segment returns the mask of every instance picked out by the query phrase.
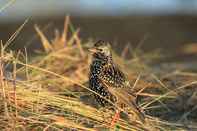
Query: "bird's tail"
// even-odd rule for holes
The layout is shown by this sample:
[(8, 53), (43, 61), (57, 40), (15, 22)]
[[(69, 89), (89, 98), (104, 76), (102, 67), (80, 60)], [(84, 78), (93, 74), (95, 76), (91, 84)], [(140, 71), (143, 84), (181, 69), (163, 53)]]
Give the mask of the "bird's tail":
[(140, 121), (144, 123), (145, 121), (145, 114), (137, 107), (136, 106), (136, 111), (135, 112)]
[(145, 115), (134, 102), (133, 105), (135, 107), (130, 110), (135, 113), (139, 120), (144, 123), (145, 121)]

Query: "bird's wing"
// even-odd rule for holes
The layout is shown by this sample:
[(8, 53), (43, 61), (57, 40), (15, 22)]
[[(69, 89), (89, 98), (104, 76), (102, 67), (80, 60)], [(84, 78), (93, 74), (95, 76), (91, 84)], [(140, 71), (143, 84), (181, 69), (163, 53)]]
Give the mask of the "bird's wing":
[(117, 68), (117, 66), (113, 65), (109, 65), (105, 67), (104, 67), (102, 72), (100, 73), (99, 78), (100, 82), (107, 87), (109, 91), (114, 92), (114, 91), (120, 94), (127, 95), (127, 98), (130, 99), (134, 100), (137, 98), (134, 95), (133, 91), (132, 90), (129, 82), (126, 77), (124, 73)]
[(136, 103), (136, 97), (131, 93), (130, 92), (128, 88), (115, 88), (112, 86), (114, 85), (104, 80), (102, 80), (102, 77), (100, 80), (105, 87), (106, 88), (107, 88), (110, 93), (116, 97), (119, 103), (123, 103), (131, 108), (134, 113), (138, 116), (141, 121), (144, 121), (145, 119), (145, 117), (143, 113), (141, 112)]
[(99, 78), (99, 80), (110, 93), (118, 98), (119, 101), (121, 101), (127, 105), (130, 105), (131, 101), (133, 103), (131, 104), (137, 105), (135, 104), (136, 98), (131, 91), (130, 88), (118, 88), (113, 86), (115, 86), (114, 84), (110, 82), (105, 80), (106, 79)]
[(99, 75), (99, 80), (110, 93), (116, 97), (118, 101), (127, 105), (132, 108), (132, 109), (142, 121), (144, 119), (144, 115), (143, 114), (139, 109), (136, 103), (136, 98), (133, 93), (130, 87), (130, 85), (128, 85), (125, 75), (117, 68), (113, 66), (108, 67), (104, 68), (103, 72)]
[(126, 77), (125, 75), (117, 66), (113, 65), (109, 64), (111, 65), (106, 65), (103, 69), (99, 76), (102, 80), (103, 81), (104, 81), (109, 84), (113, 86), (112, 87), (116, 88), (129, 87), (129, 82)]

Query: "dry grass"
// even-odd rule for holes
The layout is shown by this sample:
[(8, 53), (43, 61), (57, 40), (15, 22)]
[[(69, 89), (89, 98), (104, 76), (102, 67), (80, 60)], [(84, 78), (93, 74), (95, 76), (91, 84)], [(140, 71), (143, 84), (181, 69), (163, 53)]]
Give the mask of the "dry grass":
[[(125, 119), (121, 119), (113, 129), (108, 128), (115, 112), (108, 110), (95, 107), (95, 103), (91, 101), (91, 95), (93, 92), (87, 88), (88, 74), (91, 58), (86, 49), (91, 42), (87, 43), (82, 43), (79, 37), (79, 29), (73, 32), (71, 36), (68, 36), (70, 25), (69, 17), (66, 17), (65, 23), (65, 27), (62, 33), (56, 31), (54, 40), (48, 40), (38, 26), (34, 26), (42, 42), (44, 49), (34, 58), (30, 61), (28, 61), (29, 58), (21, 53), (15, 53), (7, 49), (7, 47), (20, 31), (22, 26), (16, 32), (5, 45), (1, 42), (0, 76), (0, 83), (1, 87), (0, 98), (1, 109), (0, 124), (1, 129), (6, 130), (39, 130), (48, 131), (71, 130), (73, 129), (85, 131), (117, 130), (148, 131), (162, 131), (197, 129), (195, 122), (197, 118), (188, 116), (196, 110), (196, 106), (188, 107), (195, 104), (196, 97), (194, 93), (195, 89), (194, 87), (197, 83), (196, 78), (197, 74), (177, 71), (166, 74), (153, 74), (153, 70), (150, 65), (145, 64), (155, 60), (158, 56), (158, 52), (145, 54), (138, 50), (134, 50), (131, 59), (124, 60), (124, 57), (128, 54), (130, 47), (126, 46), (121, 57), (114, 53), (115, 58), (127, 74), (131, 82), (134, 83), (133, 88), (140, 97), (139, 104), (146, 113), (147, 120), (146, 124), (141, 123), (134, 119), (129, 121)], [(184, 113), (180, 114), (176, 118), (166, 112), (173, 112), (172, 109), (176, 109), (174, 112), (184, 109)], [(184, 94), (189, 88), (193, 94), (187, 99), (183, 99)], [(6, 75), (6, 71), (9, 66), (13, 71), (10, 76)], [(86, 100), (82, 98), (90, 95)], [(181, 102), (175, 102), (179, 99)], [(180, 104), (182, 102), (186, 105)]]

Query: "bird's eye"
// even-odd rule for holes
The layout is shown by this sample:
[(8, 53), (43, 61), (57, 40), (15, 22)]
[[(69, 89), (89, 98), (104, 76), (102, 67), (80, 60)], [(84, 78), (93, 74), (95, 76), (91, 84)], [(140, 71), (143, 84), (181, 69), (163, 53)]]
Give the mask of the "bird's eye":
[(98, 48), (98, 51), (103, 52), (103, 49), (102, 48)]

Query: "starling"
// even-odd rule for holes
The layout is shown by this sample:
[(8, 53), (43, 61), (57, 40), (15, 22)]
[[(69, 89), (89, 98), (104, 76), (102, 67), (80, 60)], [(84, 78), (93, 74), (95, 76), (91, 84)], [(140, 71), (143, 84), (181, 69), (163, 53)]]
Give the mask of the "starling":
[(130, 108), (143, 123), (145, 118), (145, 117), (143, 113), (141, 112), (136, 103), (136, 98), (133, 93), (131, 89), (131, 87), (124, 73), (114, 64), (111, 51), (110, 44), (104, 41), (100, 40), (99, 41), (95, 43), (93, 47), (89, 50), (92, 52), (93, 58), (92, 62), (90, 66), (89, 83), (89, 88), (102, 96), (101, 98), (99, 95), (95, 94), (95, 98), (98, 103), (103, 106), (106, 106), (111, 105), (106, 99), (110, 100), (110, 101), (115, 103), (119, 106), (124, 107), (126, 106)]

